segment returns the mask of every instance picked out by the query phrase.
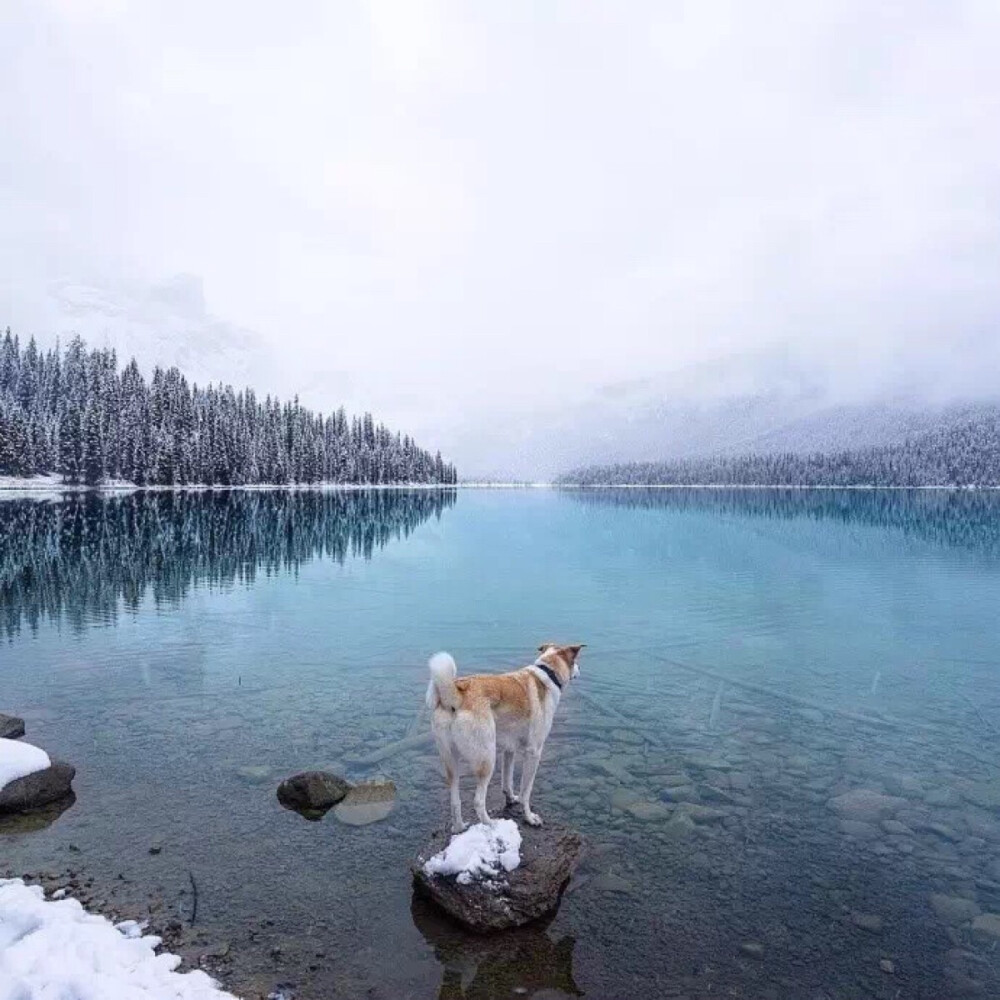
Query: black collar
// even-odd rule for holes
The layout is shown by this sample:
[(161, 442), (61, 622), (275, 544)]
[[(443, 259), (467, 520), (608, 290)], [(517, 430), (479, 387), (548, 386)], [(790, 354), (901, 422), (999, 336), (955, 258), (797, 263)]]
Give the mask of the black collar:
[(561, 690), (564, 685), (562, 681), (551, 667), (540, 661), (535, 661), (536, 662), (532, 665), (544, 672), (555, 685), (557, 689)]

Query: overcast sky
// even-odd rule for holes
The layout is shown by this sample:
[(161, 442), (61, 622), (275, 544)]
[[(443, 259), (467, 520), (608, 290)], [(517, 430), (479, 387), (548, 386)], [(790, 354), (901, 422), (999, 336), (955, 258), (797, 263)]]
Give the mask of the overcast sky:
[(819, 373), (837, 392), (861, 394), (909, 380), (941, 393), (982, 393), (1000, 366), (1000, 3), (945, 0), (890, 2), (502, 2), (257, 3), (6, 0), (0, 7), (0, 322), (44, 337), (125, 325), (145, 363), (172, 362), (171, 347), (185, 340), (181, 356), (218, 377), (252, 379), (260, 390), (298, 391), (312, 405), (364, 407), (446, 449), (460, 429), (528, 415), (606, 385), (738, 355), (778, 354)]

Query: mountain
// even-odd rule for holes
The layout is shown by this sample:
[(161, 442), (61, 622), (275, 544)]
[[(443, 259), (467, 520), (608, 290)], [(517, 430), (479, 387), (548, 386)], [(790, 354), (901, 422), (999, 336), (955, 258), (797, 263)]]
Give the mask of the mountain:
[(468, 429), (464, 440), (453, 441), (448, 448), (472, 480), (481, 474), (496, 478), (551, 480), (569, 469), (626, 462), (652, 462), (712, 455), (828, 451), (889, 445), (960, 422), (996, 404), (992, 401), (941, 402), (904, 385), (878, 396), (851, 398), (842, 389), (832, 390), (807, 370), (782, 360), (758, 356), (691, 367), (672, 374), (602, 386), (571, 401)]
[[(1000, 486), (1000, 406), (979, 406), (946, 410), (932, 427), (911, 428), (904, 438), (893, 442), (858, 446), (859, 437), (853, 447), (815, 448), (817, 436), (808, 438), (813, 448), (754, 449), (742, 454), (719, 454), (703, 457), (670, 459), (653, 462), (619, 462), (603, 465), (591, 465), (565, 473), (559, 480), (566, 485), (734, 485), (757, 486), (880, 486), (903, 487), (930, 486)], [(832, 440), (836, 436), (825, 432), (818, 437)], [(801, 443), (801, 436), (789, 440)], [(897, 433), (903, 427), (896, 422)]]

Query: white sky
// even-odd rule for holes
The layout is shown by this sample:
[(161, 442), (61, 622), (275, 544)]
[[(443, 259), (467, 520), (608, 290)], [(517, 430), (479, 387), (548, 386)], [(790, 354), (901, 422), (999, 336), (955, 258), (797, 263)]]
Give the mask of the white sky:
[(169, 2), (7, 0), (0, 7), (0, 320), (47, 339), (81, 325), (80, 296), (100, 302), (86, 332), (126, 310), (142, 360), (172, 362), (169, 344), (135, 331), (162, 314), (139, 305), (180, 274), (194, 276), (195, 295), (172, 302), (168, 338), (224, 338), (227, 330), (250, 331), (246, 370), (259, 389), (301, 394), (311, 405), (368, 408), (432, 446), (596, 389), (716, 359), (778, 350), (844, 393), (873, 392), (907, 381), (947, 393), (984, 392), (1000, 364), (1000, 5), (994, 0), (605, 2)]

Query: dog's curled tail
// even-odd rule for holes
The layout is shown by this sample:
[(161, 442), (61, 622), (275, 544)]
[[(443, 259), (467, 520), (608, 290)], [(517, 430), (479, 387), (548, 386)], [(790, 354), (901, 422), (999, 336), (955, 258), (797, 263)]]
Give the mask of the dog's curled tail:
[(447, 709), (454, 710), (458, 708), (461, 702), (460, 696), (455, 684), (457, 669), (454, 659), (447, 652), (440, 652), (432, 656), (429, 662), (430, 680), (426, 695), (426, 705), (433, 710), (439, 705)]

